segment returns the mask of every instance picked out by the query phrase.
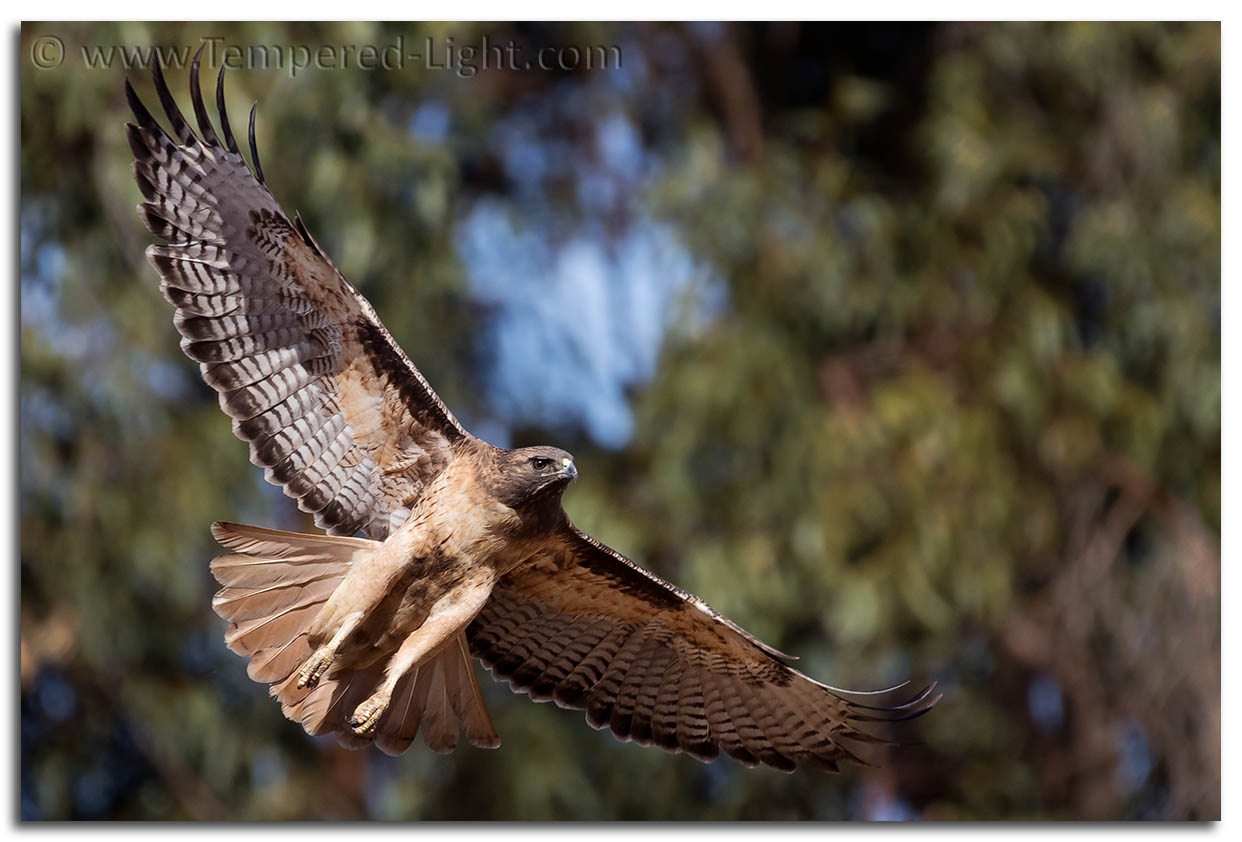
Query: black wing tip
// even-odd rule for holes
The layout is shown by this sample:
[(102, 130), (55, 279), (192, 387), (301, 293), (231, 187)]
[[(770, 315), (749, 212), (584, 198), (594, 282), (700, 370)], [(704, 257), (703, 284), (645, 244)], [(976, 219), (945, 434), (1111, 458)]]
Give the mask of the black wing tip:
[(265, 180), (259, 156), (256, 139), (255, 131), (256, 127), (257, 105), (257, 101), (252, 104), (250, 112), (249, 123), (249, 144), (256, 178), (259, 184), (266, 186)]
[(167, 86), (164, 78), (161, 58), (158, 50), (152, 48), (151, 63), (151, 74), (157, 89), (162, 87), (167, 91)]
[[(215, 99), (223, 138), (218, 135), (207, 111), (200, 84), (200, 73), (205, 43), (195, 53), (189, 72), (191, 98), (196, 121), (202, 141), (186, 120), (169, 88), (158, 52), (153, 55), (150, 72), (157, 95), (172, 127), (177, 142), (186, 146), (195, 146), (203, 143), (214, 148), (223, 148), (240, 156), (241, 150), (231, 127), (226, 106), (224, 84), (227, 65), (222, 62), (217, 78)], [(172, 139), (142, 102), (127, 74), (124, 78), (124, 88), (128, 104), (140, 129)], [(258, 151), (256, 137), (257, 100), (251, 107), (249, 126), (249, 143), (253, 161), (253, 172), (260, 185), (267, 186)]]
[[(188, 146), (198, 145), (199, 140), (184, 118), (167, 84), (158, 51), (153, 51), (150, 70), (157, 96), (172, 126), (177, 139), (182, 144)], [(128, 74), (124, 75), (124, 89), (127, 103), (141, 129), (160, 137), (169, 137), (138, 95)]]
[(157, 95), (172, 126), (176, 135), (183, 145), (190, 146), (197, 145), (199, 141), (197, 137), (186, 121), (169, 88), (164, 75), (158, 51), (153, 51), (151, 66), (151, 72)]
[(163, 130), (142, 101), (127, 74), (124, 78), (124, 86), (127, 103), (138, 124), (142, 129), (162, 135)]
[(225, 103), (224, 84), (226, 65), (223, 61), (217, 77), (216, 98), (217, 109), (227, 149), (232, 153), (240, 154), (240, 149), (231, 128)]
[(200, 82), (200, 67), (202, 54), (205, 48), (205, 42), (196, 53), (192, 62), (190, 72), (190, 87), (191, 97), (196, 119), (200, 132), (207, 143), (213, 147), (219, 148), (221, 144), (212, 124), (203, 99)]
[[(854, 714), (854, 718), (866, 721), (901, 722), (914, 719), (925, 714), (938, 704), (943, 697), (944, 693), (934, 693), (939, 683), (933, 680), (910, 699), (891, 705), (873, 705), (848, 699), (844, 700), (853, 709), (870, 711), (877, 715)], [(906, 686), (907, 682), (889, 690)]]

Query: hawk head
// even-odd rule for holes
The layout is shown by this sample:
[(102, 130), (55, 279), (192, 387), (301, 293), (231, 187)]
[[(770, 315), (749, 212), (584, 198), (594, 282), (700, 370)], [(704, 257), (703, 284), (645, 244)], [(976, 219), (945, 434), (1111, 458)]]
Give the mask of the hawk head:
[(570, 482), (578, 476), (572, 455), (555, 447), (539, 446), (496, 452), (490, 489), (497, 499), (514, 510), (526, 510), (547, 508), (558, 509), (561, 495)]

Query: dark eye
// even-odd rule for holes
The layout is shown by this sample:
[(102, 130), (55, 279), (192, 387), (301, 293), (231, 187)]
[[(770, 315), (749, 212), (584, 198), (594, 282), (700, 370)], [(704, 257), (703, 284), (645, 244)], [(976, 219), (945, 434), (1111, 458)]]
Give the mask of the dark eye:
[(541, 457), (535, 457), (530, 460), (530, 463), (535, 470), (540, 471), (546, 470), (548, 468), (552, 465), (552, 459)]

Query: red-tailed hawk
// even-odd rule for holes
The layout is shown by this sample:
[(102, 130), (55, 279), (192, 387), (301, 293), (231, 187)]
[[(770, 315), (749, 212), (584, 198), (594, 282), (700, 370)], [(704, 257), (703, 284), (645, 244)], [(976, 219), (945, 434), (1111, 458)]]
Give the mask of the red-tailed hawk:
[(224, 109), (222, 68), (216, 88), (220, 135), (214, 129), (200, 93), (198, 56), (189, 72), (197, 135), (184, 119), (156, 64), (153, 81), (173, 132), (165, 133), (126, 81), (126, 94), (138, 125), (126, 124), (145, 225), (164, 242), (147, 248), (188, 356), (197, 362), (256, 464), (329, 534), (312, 536), (218, 522), (212, 533), (229, 551), (210, 565), (221, 586), (212, 606), (230, 624), (226, 644), (249, 659), (248, 675), (270, 685), (285, 714), (312, 734), (332, 733), (347, 747), (373, 742), (390, 755), (406, 751), (420, 731), (433, 750), (452, 750), (460, 728), (476, 747), (500, 744), (480, 694), (470, 655), (531, 698), (585, 711), (589, 723), (618, 737), (711, 761), (722, 751), (741, 762), (792, 770), (799, 763), (834, 771), (841, 760), (857, 760), (856, 744), (877, 741), (868, 724), (917, 716), (939, 700), (929, 687), (904, 704), (881, 707), (853, 701), (785, 665), (784, 656), (689, 594), (576, 529), (561, 508), (561, 495), (577, 474), (571, 455), (552, 447), (500, 450), (468, 433), (430, 387), (360, 295), (313, 240), (299, 217), (288, 218), (265, 185), (250, 120), (251, 171), (241, 154)]

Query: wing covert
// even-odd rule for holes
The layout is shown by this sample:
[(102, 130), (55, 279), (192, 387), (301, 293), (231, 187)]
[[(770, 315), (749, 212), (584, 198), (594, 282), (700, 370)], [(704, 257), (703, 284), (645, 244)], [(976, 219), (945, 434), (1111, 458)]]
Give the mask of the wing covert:
[(880, 707), (846, 699), (836, 691), (805, 676), (778, 660), (785, 656), (753, 637), (694, 596), (661, 579), (568, 524), (553, 545), (502, 577), (485, 607), (466, 632), (472, 651), (496, 676), (538, 701), (553, 700), (562, 707), (584, 709), (591, 726), (611, 729), (618, 737), (711, 761), (722, 751), (746, 765), (762, 763), (790, 772), (800, 763), (835, 772), (842, 760), (865, 763), (854, 751), (859, 744), (885, 741), (867, 728), (869, 724), (913, 718), (938, 702), (931, 685), (905, 703)]
[(199, 135), (185, 122), (156, 62), (153, 67), (154, 85), (173, 132), (171, 136), (156, 122), (126, 80), (126, 94), (137, 123), (125, 125), (135, 159), (132, 173), (146, 201), (137, 208), (148, 228), (166, 242), (148, 247), (146, 255), (161, 277), (161, 292), (176, 309), (174, 319), (186, 355), (199, 363), (203, 379), (218, 392), (222, 409), (233, 419), (234, 434), (250, 444), (250, 459), (331, 534), (350, 535), (357, 531), (381, 540), (403, 520), (428, 483), (450, 460), (454, 443), (469, 436), (386, 330), (372, 308), (319, 248), (298, 216), (290, 221), (262, 180), (251, 113), (249, 138), (257, 179), (242, 157), (224, 106), (222, 66), (216, 96), (223, 140), (217, 135), (204, 106), (198, 76), (201, 48), (190, 69), (191, 95)]

